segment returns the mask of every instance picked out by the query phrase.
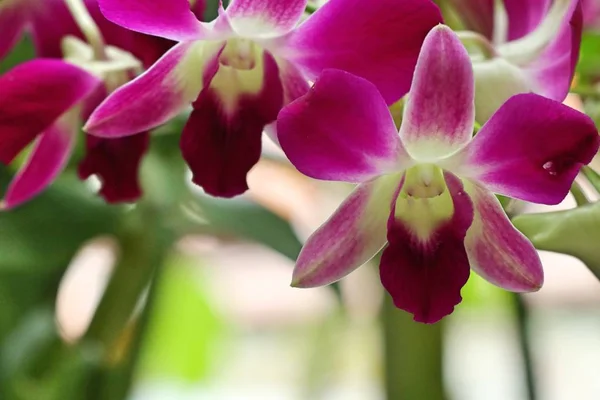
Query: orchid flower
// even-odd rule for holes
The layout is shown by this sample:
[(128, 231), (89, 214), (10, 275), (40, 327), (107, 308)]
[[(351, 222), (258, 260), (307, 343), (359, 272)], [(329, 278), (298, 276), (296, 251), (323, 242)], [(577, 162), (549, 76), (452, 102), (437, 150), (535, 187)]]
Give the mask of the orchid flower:
[(537, 290), (543, 284), (543, 271), (537, 252), (529, 241), (511, 225), (494, 193), (543, 204), (557, 204), (565, 197), (581, 166), (589, 162), (598, 149), (600, 140), (594, 124), (589, 117), (560, 103), (535, 94), (519, 94), (508, 100), (472, 138), (474, 123), (474, 76), (468, 53), (455, 33), (445, 25), (438, 25), (427, 35), (418, 59), (399, 134), (384, 100), (371, 82), (343, 71), (327, 70), (317, 79), (312, 90), (283, 109), (278, 119), (279, 140), (283, 150), (300, 172), (317, 179), (360, 183), (333, 215), (308, 240), (300, 254), (293, 275), (293, 287), (311, 287), (329, 284), (343, 277), (370, 259), (387, 244), (381, 257), (380, 270), (382, 284), (391, 295), (396, 306), (413, 314), (416, 321), (432, 323), (451, 313), (461, 299), (460, 292), (472, 269), (490, 282), (508, 290), (522, 292)]
[[(32, 28), (38, 53), (58, 58), (57, 49), (64, 53), (65, 60), (94, 75), (84, 79), (85, 72), (47, 60), (28, 63), (0, 78), (0, 82), (7, 82), (7, 89), (0, 92), (0, 143), (7, 155), (1, 158), (0, 162), (8, 163), (32, 141), (36, 141), (35, 149), (28, 161), (12, 182), (4, 199), (3, 208), (15, 207), (37, 195), (56, 178), (69, 160), (79, 129), (79, 125), (109, 93), (133, 77), (133, 71), (159, 58), (173, 44), (124, 29), (106, 20), (101, 14), (95, 1), (87, 0), (83, 9), (96, 18), (88, 21), (92, 26), (76, 22), (63, 0), (40, 1), (36, 0), (13, 0), (12, 6), (24, 15), (28, 26)], [(86, 154), (79, 166), (79, 175), (83, 179), (96, 174), (103, 183), (99, 193), (109, 202), (134, 201), (142, 194), (138, 179), (138, 168), (149, 143), (149, 132), (142, 132), (128, 138), (104, 139), (86, 135)], [(25, 114), (23, 110), (44, 108), (43, 102), (52, 102), (51, 93), (63, 91), (62, 85), (79, 94), (76, 100), (70, 103), (55, 102), (54, 121), (43, 119), (51, 125), (17, 120), (38, 118), (34, 113)], [(50, 71), (37, 73), (34, 69), (52, 65)], [(83, 43), (78, 37), (90, 38), (90, 45)], [(88, 90), (92, 81), (97, 83), (93, 91)], [(22, 82), (10, 83), (17, 75)], [(0, 19), (7, 10), (0, 7)], [(79, 77), (69, 82), (64, 81), (72, 76)]]
[(581, 0), (451, 0), (468, 28), (475, 32), (459, 32), (465, 43), (476, 43), (481, 51), (472, 53), (472, 58), (476, 84), (476, 119), (483, 123), (511, 96), (518, 93), (533, 92), (558, 101), (563, 101), (568, 93), (578, 60), (582, 31), (582, 18)]
[(307, 5), (307, 0), (232, 0), (226, 10), (221, 7), (219, 17), (211, 23), (202, 23), (192, 14), (187, 0), (98, 0), (102, 11), (109, 20), (129, 29), (174, 40), (180, 42), (139, 78), (117, 90), (94, 111), (84, 128), (88, 133), (105, 138), (123, 137), (136, 132), (149, 130), (168, 121), (192, 105), (193, 110), (182, 133), (180, 144), (183, 156), (193, 173), (193, 181), (210, 194), (225, 197), (235, 196), (247, 190), (246, 174), (259, 159), (261, 151), (261, 135), (264, 127), (274, 121), (282, 106), (306, 93), (312, 80), (325, 68), (340, 68), (371, 80), (382, 93), (387, 103), (395, 102), (408, 91), (419, 48), (427, 32), (441, 20), (439, 10), (431, 0), (380, 0), (367, 6), (361, 0), (331, 0), (297, 27)]
[(27, 147), (31, 142), (35, 143), (28, 160), (11, 183), (0, 207), (5, 209), (14, 207), (35, 196), (54, 180), (67, 163), (74, 144), (80, 121), (78, 111), (87, 97), (99, 86), (100, 80), (80, 68), (59, 60), (49, 59), (37, 59), (19, 65), (0, 77), (0, 86), (2, 90), (0, 97), (0, 162), (7, 164), (11, 163), (19, 153)]

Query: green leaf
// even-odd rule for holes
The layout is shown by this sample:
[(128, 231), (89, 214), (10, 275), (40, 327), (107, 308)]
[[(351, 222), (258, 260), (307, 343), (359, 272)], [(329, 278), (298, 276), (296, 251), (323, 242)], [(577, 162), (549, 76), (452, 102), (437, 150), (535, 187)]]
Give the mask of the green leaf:
[(580, 50), (580, 56), (577, 68), (577, 72), (583, 81), (589, 81), (589, 78), (596, 77), (600, 74), (600, 33), (596, 32), (590, 32), (588, 31), (583, 34)]
[(598, 246), (598, 238), (600, 238), (600, 203), (593, 203), (573, 209), (539, 214), (524, 214), (514, 218), (513, 223), (523, 234), (529, 238), (537, 249), (551, 251), (571, 255), (579, 259), (586, 264), (591, 271), (600, 279), (600, 246)]
[(255, 241), (269, 247), (295, 261), (302, 246), (289, 223), (285, 220), (261, 206), (251, 201), (241, 198), (226, 200), (204, 196), (198, 196), (198, 205), (201, 211), (201, 217), (207, 221), (209, 230), (219, 234), (229, 234)]
[[(64, 176), (38, 197), (30, 202), (13, 210), (0, 212), (0, 271), (37, 272), (64, 269), (80, 246), (86, 241), (96, 236), (114, 232), (118, 217), (123, 208), (106, 205), (86, 188), (72, 173)], [(10, 177), (5, 167), (0, 172), (0, 183), (5, 184)]]
[(208, 375), (216, 340), (221, 333), (221, 322), (212, 308), (196, 260), (189, 260), (178, 256), (170, 259), (161, 274), (144, 344), (142, 348), (141, 371), (144, 376), (154, 379), (159, 378), (170, 378), (191, 383), (200, 381)]

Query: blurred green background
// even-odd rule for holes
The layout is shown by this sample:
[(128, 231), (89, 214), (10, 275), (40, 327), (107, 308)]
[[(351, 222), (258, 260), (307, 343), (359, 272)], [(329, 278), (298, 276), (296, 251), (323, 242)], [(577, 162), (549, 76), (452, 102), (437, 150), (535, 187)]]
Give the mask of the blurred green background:
[[(299, 175), (273, 144), (265, 141), (265, 157), (250, 174), (250, 193), (233, 200), (211, 199), (192, 186), (177, 143), (185, 117), (159, 129), (152, 138), (151, 150), (142, 165), (143, 199), (135, 205), (106, 205), (95, 193), (99, 183), (89, 180), (83, 184), (76, 177), (76, 166), (82, 157), (82, 148), (76, 152), (66, 173), (41, 196), (14, 211), (0, 213), (0, 400), (318, 399), (501, 400), (599, 400), (600, 382), (596, 373), (600, 357), (600, 284), (582, 262), (568, 255), (542, 252), (547, 278), (540, 293), (522, 296), (506, 293), (473, 276), (463, 291), (464, 301), (454, 314), (433, 326), (415, 324), (407, 314), (394, 308), (381, 290), (375, 264), (360, 269), (335, 286), (306, 290), (289, 287), (294, 260), (304, 239), (329, 215), (351, 188), (344, 185), (317, 182)], [(600, 208), (593, 203), (571, 212), (575, 200), (568, 198), (560, 209), (531, 208), (514, 221), (541, 249), (575, 255), (597, 273), (600, 261), (596, 238), (600, 238)], [(600, 35), (587, 33), (582, 48), (580, 88), (594, 84), (586, 79), (600, 70)], [(0, 65), (0, 73), (34, 55), (26, 38)], [(582, 91), (588, 114), (598, 117), (599, 96)], [(18, 165), (0, 168), (0, 194), (5, 190)], [(555, 212), (532, 217), (529, 212)]]

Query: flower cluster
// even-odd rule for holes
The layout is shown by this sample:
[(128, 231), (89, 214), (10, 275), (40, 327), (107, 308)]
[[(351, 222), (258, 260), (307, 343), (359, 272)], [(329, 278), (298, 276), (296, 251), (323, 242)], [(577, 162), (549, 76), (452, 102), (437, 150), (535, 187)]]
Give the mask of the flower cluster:
[[(67, 163), (82, 124), (86, 139), (86, 155), (78, 167), (82, 179), (98, 174), (103, 184), (100, 194), (109, 202), (136, 201), (142, 194), (138, 179), (139, 164), (149, 145), (149, 132), (179, 115), (189, 113), (180, 141), (181, 153), (193, 175), (192, 181), (213, 196), (234, 197), (247, 191), (246, 174), (260, 160), (263, 131), (281, 147), (293, 165), (308, 177), (359, 184), (328, 221), (309, 238), (297, 261), (292, 285), (307, 288), (332, 283), (365, 263), (381, 250), (380, 279), (398, 307), (412, 313), (416, 321), (434, 323), (452, 312), (472, 269), (495, 285), (517, 292), (538, 290), (543, 282), (543, 270), (535, 247), (511, 224), (495, 194), (544, 205), (563, 201), (580, 169), (597, 154), (600, 142), (594, 122), (584, 114), (563, 105), (575, 73), (584, 20), (582, 0), (449, 0), (465, 31), (446, 26), (439, 8), (430, 0), (330, 0), (309, 15), (306, 0), (231, 0), (226, 8), (220, 3), (217, 19), (203, 23), (204, 0), (8, 0), (0, 3), (0, 58), (6, 55), (25, 30), (31, 34), (39, 58), (20, 65), (0, 77), (0, 162), (9, 164), (33, 141), (35, 146), (3, 198), (3, 208), (14, 208), (38, 194), (56, 178)], [(403, 108), (402, 122), (397, 129), (388, 107), (399, 102)]]

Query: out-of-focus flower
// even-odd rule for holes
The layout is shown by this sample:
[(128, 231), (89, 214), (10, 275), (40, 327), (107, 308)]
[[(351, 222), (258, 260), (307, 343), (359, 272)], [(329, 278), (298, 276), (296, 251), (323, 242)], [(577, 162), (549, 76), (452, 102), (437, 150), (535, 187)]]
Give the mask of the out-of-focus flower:
[(389, 104), (407, 93), (420, 46), (428, 30), (442, 19), (438, 9), (430, 0), (381, 0), (366, 6), (361, 0), (331, 0), (297, 27), (306, 6), (306, 0), (233, 0), (225, 11), (221, 8), (219, 18), (208, 24), (202, 23), (190, 12), (188, 0), (100, 0), (101, 9), (106, 17), (119, 25), (136, 31), (172, 39), (180, 42), (143, 75), (116, 91), (92, 114), (85, 127), (86, 132), (105, 138), (121, 137), (153, 128), (168, 121), (191, 104), (194, 108), (181, 137), (181, 152), (193, 172), (193, 181), (212, 195), (231, 197), (247, 190), (246, 174), (259, 159), (261, 151), (261, 135), (264, 127), (274, 121), (281, 107), (308, 91), (309, 83), (325, 68), (339, 68), (369, 79), (377, 86)]
[(369, 81), (338, 70), (325, 70), (311, 91), (282, 110), (278, 119), (279, 138), (283, 149), (296, 167), (312, 178), (360, 183), (330, 219), (309, 238), (298, 259), (292, 284), (301, 287), (312, 287), (334, 282), (369, 260), (387, 243), (380, 264), (381, 281), (392, 296), (397, 307), (413, 313), (416, 321), (433, 323), (450, 313), (461, 300), (460, 292), (469, 277), (469, 266), (492, 283), (512, 291), (534, 291), (543, 284), (543, 271), (537, 252), (528, 240), (511, 225), (494, 193), (543, 204), (557, 204), (565, 197), (582, 164), (589, 162), (598, 149), (600, 140), (593, 122), (585, 115), (562, 104), (535, 94), (521, 94), (509, 99), (471, 139), (474, 121), (474, 78), (469, 56), (458, 38), (448, 27), (441, 25), (429, 32), (421, 50), (399, 134), (384, 100)]
[[(41, 149), (33, 152), (29, 160), (10, 186), (4, 201), (4, 208), (14, 207), (38, 194), (61, 172), (70, 156), (82, 119), (87, 119), (93, 109), (111, 92), (134, 77), (137, 70), (156, 61), (174, 43), (127, 30), (105, 19), (100, 12), (95, 0), (85, 0), (86, 11), (92, 16), (97, 44), (101, 49), (94, 49), (78, 39), (90, 34), (81, 31), (63, 0), (13, 0), (14, 17), (23, 22), (21, 30), (27, 27), (31, 29), (38, 54), (48, 57), (61, 57), (71, 64), (75, 64), (100, 79), (96, 88), (71, 107), (62, 111), (60, 126), (62, 141), (50, 141), (53, 136), (40, 130), (32, 136), (24, 134), (19, 136), (0, 131), (0, 147), (21, 149), (41, 134), (38, 145)], [(127, 138), (105, 139), (86, 135), (86, 154), (79, 167), (79, 176), (84, 179), (95, 173), (102, 182), (100, 194), (109, 202), (135, 201), (141, 194), (138, 178), (138, 170), (142, 157), (148, 148), (149, 132), (142, 132)], [(38, 84), (38, 77), (33, 73), (19, 73), (19, 79), (26, 80), (9, 91), (0, 91), (0, 100), (5, 104), (0, 112), (0, 120), (14, 121), (13, 113), (24, 118), (37, 118), (36, 114), (26, 115), (19, 112), (21, 106), (10, 97), (25, 98), (30, 104), (37, 104), (38, 100), (32, 99), (33, 92), (17, 92), (27, 87), (33, 91)], [(42, 76), (48, 80), (42, 88), (51, 87), (60, 92), (63, 81), (63, 75), (51, 72)], [(38, 101), (52, 101), (43, 93)], [(52, 156), (47, 155), (49, 146), (54, 146)], [(0, 7), (0, 18), (8, 12)], [(54, 127), (50, 127), (50, 133), (59, 131)], [(4, 79), (12, 79), (10, 74)], [(14, 140), (24, 140), (16, 144)], [(94, 53), (100, 50), (101, 56)], [(51, 169), (48, 162), (54, 163)], [(10, 162), (8, 158), (0, 161)], [(51, 139), (42, 140), (43, 136)]]
[(476, 85), (476, 117), (479, 122), (484, 122), (511, 96), (518, 93), (533, 92), (558, 101), (563, 101), (568, 93), (579, 55), (583, 21), (581, 0), (451, 0), (467, 27), (475, 32), (463, 32), (459, 33), (464, 42), (474, 44), (476, 52), (472, 56)]
[(100, 85), (100, 80), (82, 69), (59, 60), (49, 59), (38, 59), (21, 64), (0, 77), (0, 86), (2, 90), (0, 97), (0, 163), (9, 164), (27, 146), (35, 140), (35, 145), (27, 162), (11, 183), (2, 203), (2, 208), (11, 208), (24, 202), (36, 195), (55, 179), (65, 166), (71, 153), (79, 127), (79, 113), (84, 101)]

